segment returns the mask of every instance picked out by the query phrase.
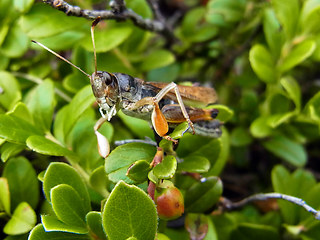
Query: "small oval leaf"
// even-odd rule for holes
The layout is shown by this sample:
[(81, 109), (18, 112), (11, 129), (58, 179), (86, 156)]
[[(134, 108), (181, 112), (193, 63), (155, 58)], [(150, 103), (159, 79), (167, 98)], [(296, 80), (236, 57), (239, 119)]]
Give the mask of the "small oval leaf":
[(194, 156), (189, 156), (183, 159), (183, 161), (178, 163), (178, 170), (181, 171), (189, 172), (202, 173), (207, 172), (210, 168), (210, 162), (207, 158), (200, 156), (196, 156), (196, 155)]
[(85, 219), (86, 213), (87, 215), (88, 210), (87, 206), (84, 206), (81, 198), (75, 189), (69, 185), (65, 184), (61, 184), (52, 188), (50, 192), (51, 196), (51, 201), (53, 209), (58, 219), (68, 225), (79, 227), (86, 229)]
[(76, 171), (76, 170), (69, 165), (65, 163), (54, 162), (50, 164), (46, 171), (44, 178), (43, 185), (43, 190), (45, 194), (46, 198), (50, 203), (51, 197), (50, 192), (52, 188), (56, 186), (61, 184), (65, 184), (69, 185), (75, 189), (81, 198), (84, 206), (89, 212), (90, 206), (90, 200), (88, 191), (86, 186), (83, 180), (80, 176)]
[(165, 157), (161, 163), (155, 166), (153, 170), (153, 174), (159, 179), (169, 179), (173, 177), (175, 173), (177, 166), (177, 161), (175, 157), (170, 155), (169, 155)]
[(21, 202), (14, 211), (12, 216), (10, 220), (8, 221), (3, 230), (5, 234), (12, 235), (16, 235), (23, 234), (28, 232), (35, 226), (37, 219), (36, 214), (29, 204), (25, 202)]
[(263, 146), (277, 156), (297, 167), (301, 167), (305, 165), (307, 161), (307, 154), (305, 148), (300, 144), (295, 142), (290, 139), (283, 136), (277, 136), (263, 143)]
[(257, 44), (252, 47), (250, 51), (249, 58), (252, 67), (254, 71), (258, 76), (260, 79), (267, 83), (271, 83), (276, 81), (277, 79), (274, 62), (270, 53), (263, 45)]
[(141, 183), (147, 180), (149, 171), (151, 170), (150, 163), (144, 160), (138, 160), (129, 167), (126, 175), (131, 179), (137, 183)]
[(27, 146), (34, 151), (45, 155), (60, 156), (66, 156), (71, 155), (74, 153), (72, 152), (66, 148), (42, 136), (39, 136), (35, 135), (30, 137), (29, 137), (26, 142)]
[(187, 191), (185, 195), (185, 203), (186, 209), (190, 212), (196, 212), (200, 213), (205, 211), (211, 208), (219, 199), (222, 193), (222, 183), (220, 179), (216, 177), (207, 177), (209, 178), (204, 178), (199, 182), (194, 183)]
[(170, 64), (174, 62), (175, 58), (173, 54), (170, 52), (166, 50), (160, 49), (161, 50), (156, 50), (152, 51), (149, 55), (145, 57), (141, 67), (142, 70), (147, 71), (158, 68), (163, 67)]
[(110, 240), (115, 240), (126, 239), (134, 236), (136, 239), (154, 239), (156, 234), (157, 226), (157, 215), (155, 205), (149, 196), (139, 188), (133, 185), (129, 185), (121, 181), (114, 188), (106, 202), (102, 215), (104, 229)]
[(310, 56), (311, 56), (314, 51), (316, 47), (316, 45), (315, 41), (311, 40), (306, 40), (302, 42), (293, 47), (293, 48), (285, 58), (281, 61), (279, 66), (278, 67), (279, 71), (281, 72), (285, 72), (289, 70), (302, 62)]

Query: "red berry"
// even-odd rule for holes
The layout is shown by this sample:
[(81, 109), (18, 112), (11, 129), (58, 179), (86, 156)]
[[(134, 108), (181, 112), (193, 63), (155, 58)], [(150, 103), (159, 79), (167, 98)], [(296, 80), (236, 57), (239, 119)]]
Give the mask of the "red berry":
[(180, 191), (176, 187), (172, 186), (170, 186), (166, 188), (157, 188), (155, 192), (155, 202), (157, 205), (157, 209), (159, 218), (162, 219), (167, 220), (171, 220), (179, 217), (183, 214), (184, 210), (184, 201), (183, 196)]

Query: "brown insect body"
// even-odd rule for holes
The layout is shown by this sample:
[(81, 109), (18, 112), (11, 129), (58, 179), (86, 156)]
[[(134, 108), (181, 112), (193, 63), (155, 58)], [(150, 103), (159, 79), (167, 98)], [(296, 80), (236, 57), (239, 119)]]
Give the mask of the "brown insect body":
[(145, 82), (141, 79), (135, 78), (129, 75), (120, 73), (111, 73), (104, 71), (98, 71), (97, 66), (94, 36), (94, 28), (101, 18), (97, 18), (92, 24), (91, 31), (95, 63), (95, 69), (94, 74), (90, 75), (66, 59), (40, 43), (32, 41), (42, 47), (79, 70), (88, 77), (89, 77), (93, 92), (100, 107), (100, 112), (103, 118), (98, 120), (94, 128), (96, 134), (103, 122), (110, 119), (116, 114), (118, 110), (121, 110), (127, 115), (147, 120), (151, 123), (155, 131), (159, 136), (171, 141), (178, 142), (167, 135), (169, 127), (174, 127), (179, 123), (187, 121), (192, 132), (202, 135), (213, 137), (218, 137), (221, 135), (220, 122), (214, 118), (219, 114), (217, 109), (202, 109), (209, 104), (216, 102), (217, 98), (216, 92), (211, 88), (188, 86), (179, 86), (174, 83), (167, 84), (163, 83)]
[[(155, 105), (148, 101), (144, 104), (140, 104), (137, 108), (137, 103), (144, 99), (149, 99), (155, 97), (163, 87), (169, 85), (165, 83), (160, 83), (146, 82), (142, 80), (123, 73), (110, 73), (103, 71), (98, 71), (91, 76), (91, 84), (93, 92), (100, 107), (101, 114), (106, 116), (109, 121), (120, 109), (127, 115), (149, 121), (151, 121), (151, 116)], [(183, 86), (177, 85), (184, 103), (186, 106), (186, 110), (191, 120), (194, 124), (195, 133), (201, 135), (212, 137), (218, 137), (221, 135), (220, 122), (214, 119), (219, 112), (215, 109), (205, 109), (193, 107), (194, 105), (202, 107), (216, 101), (217, 97), (215, 91), (211, 88), (187, 86)], [(158, 105), (160, 110), (163, 114), (170, 127), (174, 127), (178, 124), (186, 121), (176, 97), (175, 93), (172, 89), (159, 101)]]

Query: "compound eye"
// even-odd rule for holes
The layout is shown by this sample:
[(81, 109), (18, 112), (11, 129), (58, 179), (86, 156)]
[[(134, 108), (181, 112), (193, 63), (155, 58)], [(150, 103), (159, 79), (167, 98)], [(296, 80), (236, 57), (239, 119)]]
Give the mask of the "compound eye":
[(112, 79), (110, 74), (105, 74), (104, 79), (105, 77), (105, 83), (106, 85), (110, 85), (112, 83)]

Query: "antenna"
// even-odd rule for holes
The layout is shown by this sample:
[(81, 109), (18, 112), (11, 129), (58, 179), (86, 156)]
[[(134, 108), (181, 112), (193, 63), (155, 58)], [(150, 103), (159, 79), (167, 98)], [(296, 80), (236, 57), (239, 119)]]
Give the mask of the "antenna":
[(72, 63), (68, 60), (52, 50), (40, 43), (34, 40), (32, 40), (32, 42), (40, 46), (56, 56), (57, 57), (61, 59), (66, 62), (80, 71), (84, 74), (91, 79), (91, 75), (90, 75), (77, 66)]
[(94, 29), (96, 25), (100, 22), (101, 18), (99, 15), (93, 22), (91, 28), (91, 35), (93, 47), (94, 55), (95, 72), (96, 75), (97, 73), (97, 61), (96, 50), (94, 36)]

